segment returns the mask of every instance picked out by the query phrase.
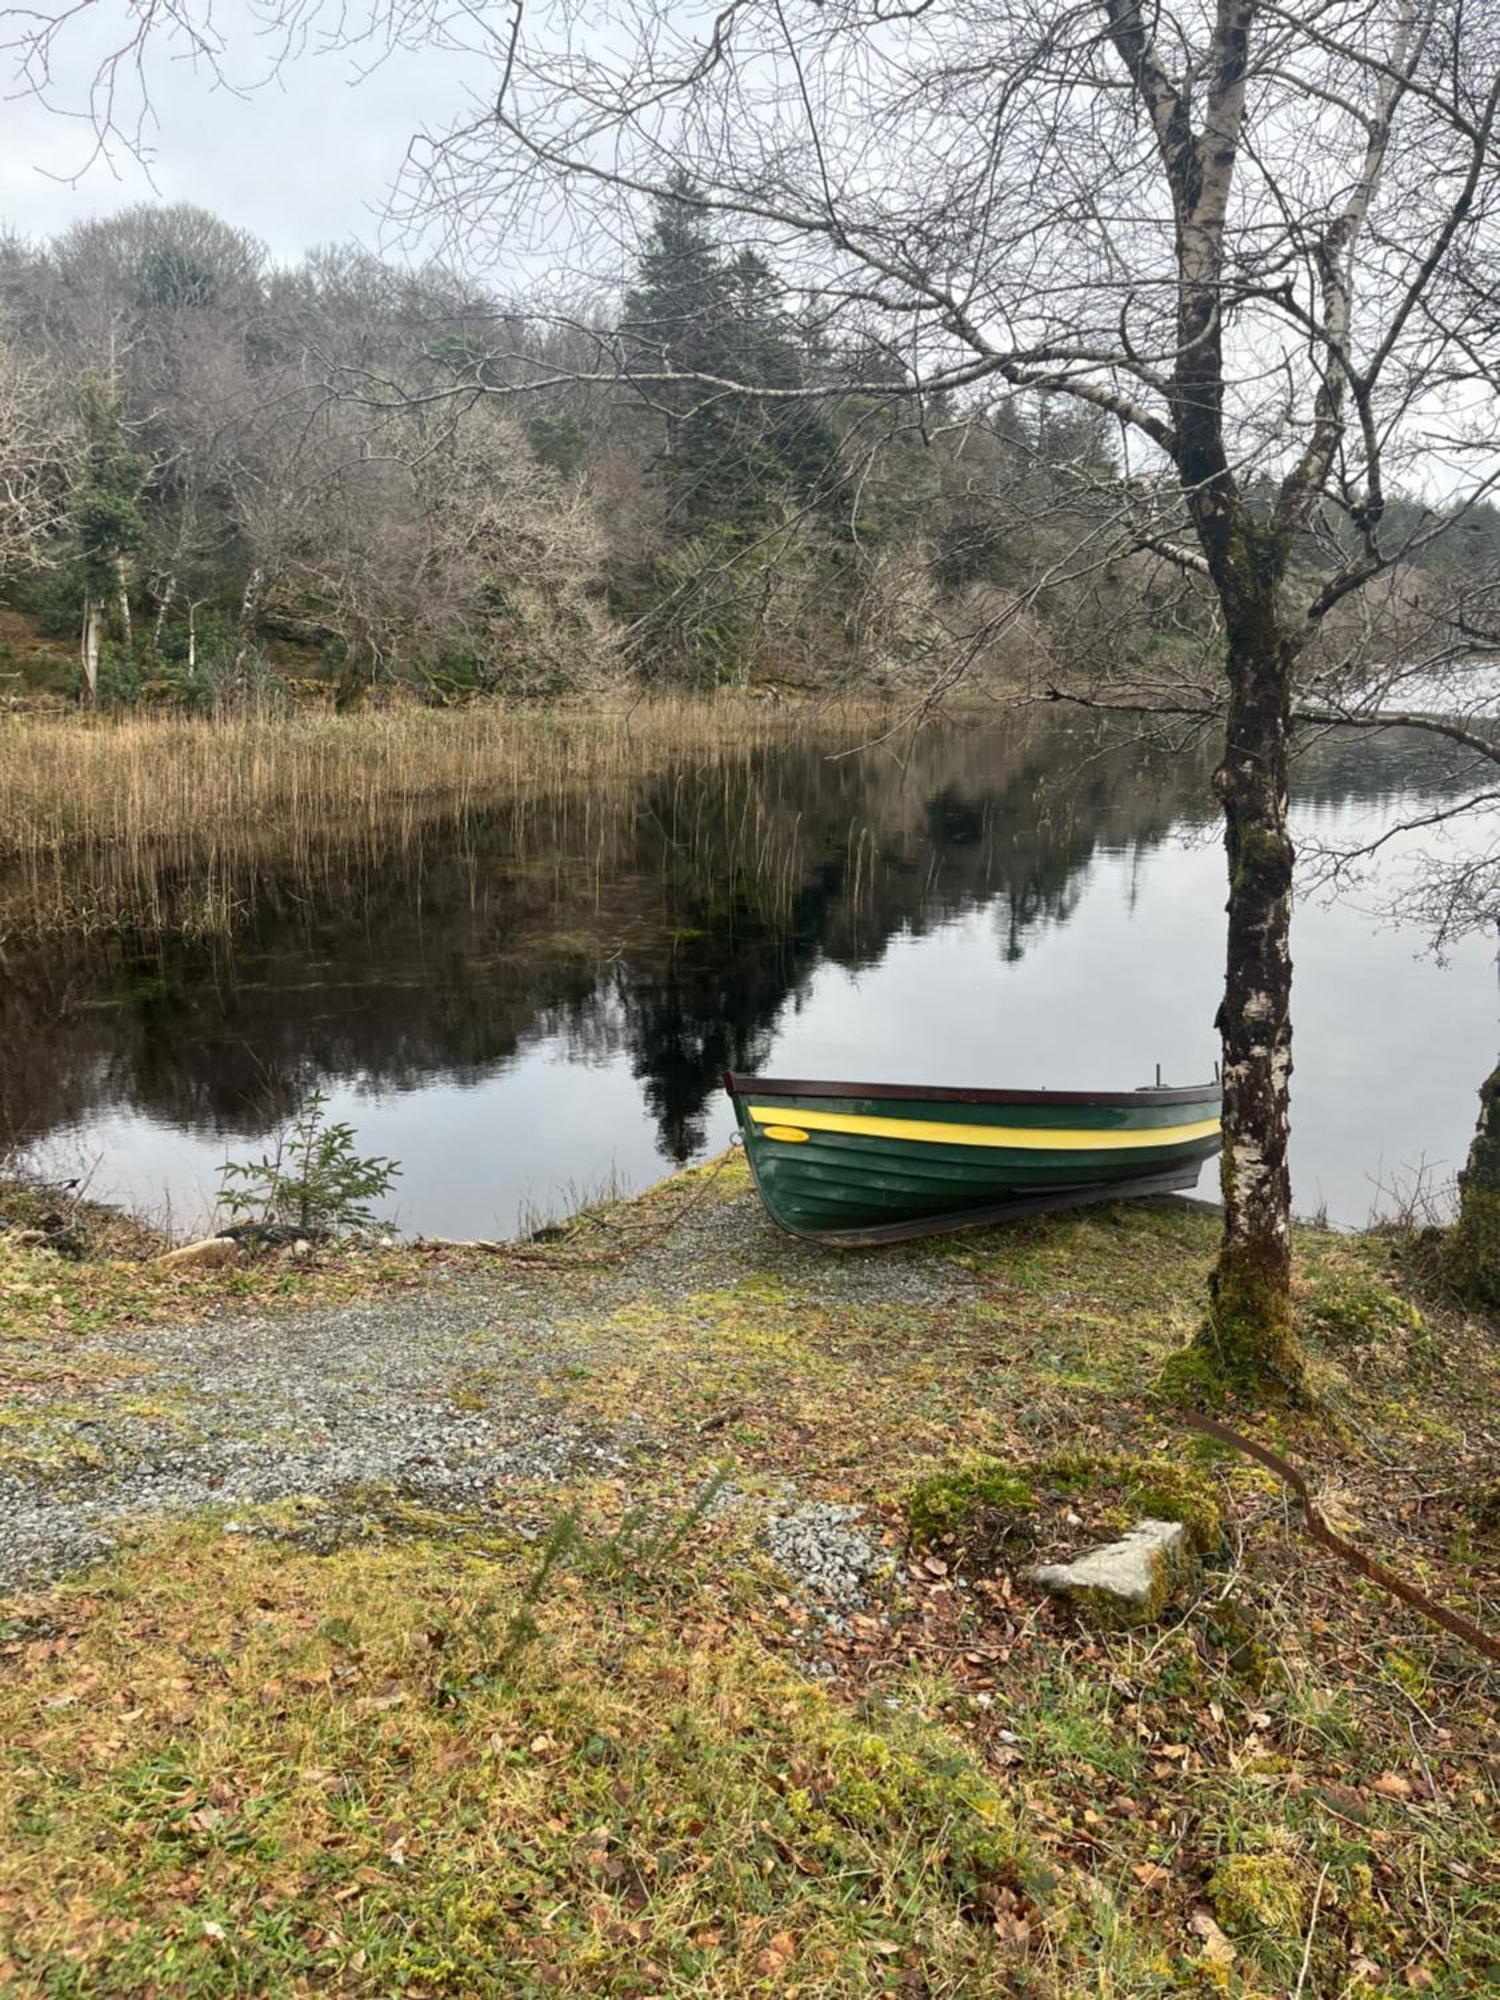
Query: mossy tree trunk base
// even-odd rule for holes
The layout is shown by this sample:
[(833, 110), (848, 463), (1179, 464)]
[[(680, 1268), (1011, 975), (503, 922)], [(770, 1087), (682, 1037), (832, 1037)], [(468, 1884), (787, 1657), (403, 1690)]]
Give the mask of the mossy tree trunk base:
[(1446, 1279), (1466, 1302), (1487, 1311), (1500, 1311), (1500, 1068), (1498, 1064), (1480, 1090), (1481, 1114), (1467, 1163), (1459, 1178), (1461, 1202), (1458, 1219), (1444, 1244), (1443, 1260)]
[(1210, 1280), (1209, 1309), (1192, 1343), (1166, 1363), (1159, 1384), (1160, 1392), (1173, 1401), (1207, 1407), (1235, 1398), (1265, 1403), (1300, 1403), (1308, 1400), (1305, 1358), (1294, 1329), (1288, 1293), (1277, 1272), (1265, 1283), (1238, 1269), (1232, 1259), (1223, 1254)]

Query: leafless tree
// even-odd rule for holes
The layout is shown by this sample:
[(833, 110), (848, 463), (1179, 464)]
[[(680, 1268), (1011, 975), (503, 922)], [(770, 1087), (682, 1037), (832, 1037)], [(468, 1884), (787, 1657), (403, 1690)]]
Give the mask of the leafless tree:
[(56, 534), (66, 503), (69, 464), (74, 440), (42, 369), (22, 357), (0, 337), (0, 579), (46, 566), (55, 559)]
[(956, 0), (917, 7), (737, 0), (711, 16), (643, 3), (624, 8), (628, 29), (587, 37), (566, 7), (515, 18), (497, 101), (432, 162), (434, 191), (460, 221), (537, 215), (547, 202), (597, 230), (630, 198), (668, 192), (668, 169), (691, 173), (690, 199), (773, 246), (827, 315), (882, 328), (918, 395), (981, 381), (1068, 397), (1106, 413), (1118, 428), (1121, 516), (1131, 541), (1208, 586), (1225, 745), (1218, 771), (1229, 863), (1229, 932), (1224, 1002), (1225, 1230), (1203, 1348), (1222, 1373), (1241, 1381), (1296, 1383), (1301, 1367), (1291, 1325), (1287, 1135), (1291, 1058), (1287, 772), (1294, 709), (1321, 630), (1346, 602), (1408, 558), (1421, 535), (1384, 532), (1388, 482), (1404, 469), (1476, 499), (1495, 481), (1494, 323), (1475, 316), (1468, 278), (1495, 249), (1500, 170), (1500, 18), (1449, 0), (1095, 0), (1061, 8), (1025, 0)]

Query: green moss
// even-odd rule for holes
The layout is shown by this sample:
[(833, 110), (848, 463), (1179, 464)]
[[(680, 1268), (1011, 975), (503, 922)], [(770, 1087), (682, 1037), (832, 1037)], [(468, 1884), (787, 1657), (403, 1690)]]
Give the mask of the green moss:
[(1240, 827), (1236, 853), (1237, 873), (1245, 886), (1255, 883), (1269, 893), (1281, 894), (1289, 884), (1293, 862), (1290, 843), (1285, 833), (1271, 827), (1251, 824)]
[(1196, 1341), (1192, 1344), (1169, 1356), (1159, 1372), (1155, 1385), (1156, 1396), (1174, 1408), (1203, 1409), (1215, 1407), (1226, 1399), (1226, 1386), (1212, 1353)]
[(1331, 1345), (1366, 1346), (1402, 1341), (1410, 1333), (1422, 1331), (1425, 1323), (1419, 1310), (1388, 1287), (1377, 1274), (1360, 1264), (1336, 1266), (1319, 1272), (1298, 1300), (1298, 1319), (1303, 1330)]
[(1217, 1548), (1223, 1537), (1223, 1513), (1212, 1477), (1196, 1467), (1166, 1458), (1064, 1451), (1033, 1462), (1013, 1463), (976, 1457), (930, 1475), (909, 1490), (904, 1507), (914, 1543), (925, 1545), (950, 1537), (965, 1554), (976, 1559), (1022, 1528), (1021, 1518), (1035, 1512), (1038, 1494), (1045, 1491), (1106, 1501), (1116, 1509), (1122, 1529), (1141, 1516), (1183, 1522), (1195, 1553)]
[(1443, 1260), (1444, 1275), (1463, 1300), (1486, 1311), (1500, 1310), (1500, 1193), (1479, 1189), (1464, 1190), (1459, 1219), (1445, 1241)]
[(1139, 1601), (1128, 1601), (1114, 1592), (1092, 1587), (1073, 1587), (1068, 1592), (1068, 1601), (1084, 1622), (1096, 1631), (1122, 1632), (1153, 1624), (1160, 1619), (1182, 1574), (1181, 1567), (1171, 1562), (1163, 1551), (1153, 1551), (1150, 1563), (1152, 1580), (1147, 1596)]
[(1397, 1649), (1391, 1648), (1384, 1654), (1384, 1665), (1391, 1677), (1415, 1700), (1420, 1702), (1430, 1698), (1430, 1675), (1423, 1664)]
[(1219, 1920), (1231, 1934), (1263, 1932), (1287, 1944), (1301, 1940), (1307, 1920), (1307, 1896), (1301, 1870), (1288, 1854), (1271, 1852), (1237, 1854), (1224, 1860), (1215, 1871), (1208, 1888)]
[[(886, 1962), (919, 1964), (942, 1992), (997, 1992), (1003, 1971), (988, 1911), (1037, 1882), (1012, 1802), (958, 1740), (908, 1707), (876, 1702), (860, 1717), (747, 1639), (708, 1649), (686, 1645), (651, 1593), (585, 1576), (535, 1601), (538, 1638), (501, 1673), (496, 1652), (536, 1553), (415, 1540), (345, 1547), (326, 1557), (198, 1525), (173, 1528), (66, 1605), (71, 1643), (0, 1679), (0, 1901), (18, 1919), (0, 1946), (0, 1989), (55, 1994), (324, 1992), (601, 1995), (765, 1992), (783, 1970), (772, 1936), (794, 1940), (798, 1990), (850, 1996), (887, 1991)], [(31, 1885), (68, 1882), (65, 1924)], [(45, 1760), (34, 1749), (39, 1707), (53, 1730)], [(111, 1738), (101, 1746), (98, 1714), (108, 1688)], [(69, 1693), (81, 1674), (99, 1694), (86, 1704)]]
[(978, 1459), (931, 1475), (912, 1488), (906, 1500), (907, 1521), (914, 1541), (925, 1546), (949, 1534), (970, 1535), (981, 1516), (1027, 1514), (1036, 1508), (1035, 1492), (1026, 1474), (997, 1460)]
[(1078, 1494), (1117, 1490), (1122, 1507), (1133, 1517), (1145, 1516), (1184, 1523), (1197, 1553), (1217, 1548), (1223, 1539), (1223, 1515), (1218, 1493), (1211, 1476), (1197, 1467), (1160, 1456), (1059, 1453), (1042, 1462), (1039, 1472), (1049, 1483)]
[(1484, 1310), (1500, 1310), (1500, 1066), (1496, 1067), (1480, 1090), (1480, 1118), (1466, 1165), (1460, 1176), (1460, 1217), (1447, 1240), (1443, 1262), (1447, 1280), (1465, 1301)]
[(1307, 1399), (1305, 1360), (1293, 1326), (1289, 1298), (1278, 1279), (1221, 1260), (1209, 1280), (1209, 1307), (1187, 1352), (1169, 1357), (1158, 1378), (1157, 1393), (1178, 1406), (1211, 1407), (1237, 1396), (1261, 1403), (1269, 1401), (1299, 1403)]
[(831, 1735), (818, 1781), (788, 1793), (786, 1803), (803, 1839), (810, 1838), (832, 1856), (848, 1845), (844, 1828), (878, 1840), (899, 1824), (910, 1838), (942, 1855), (946, 1888), (964, 1903), (985, 1884), (1022, 1868), (1027, 1854), (1009, 1802), (967, 1757), (934, 1755), (932, 1734), (916, 1730), (905, 1736), (889, 1723), (882, 1731), (848, 1728)]
[(1205, 1619), (1205, 1635), (1220, 1651), (1231, 1673), (1251, 1691), (1258, 1693), (1285, 1678), (1284, 1669), (1273, 1647), (1267, 1642), (1261, 1620), (1253, 1608), (1242, 1599), (1231, 1596), (1214, 1602)]
[(1500, 1552), (1500, 1478), (1480, 1479), (1457, 1500), (1455, 1526), (1450, 1552), (1455, 1559), (1466, 1562), (1491, 1562)]
[[(0, 1619), (0, 1905), (17, 1914), (28, 1959), (0, 1976), (25, 1992), (307, 1992), (804, 1993), (845, 2000), (881, 1992), (1098, 1994), (1292, 1993), (1319, 1874), (1329, 1864), (1303, 1995), (1341, 1992), (1354, 1943), (1397, 1980), (1419, 1950), (1444, 1992), (1483, 1988), (1493, 1957), (1494, 1827), (1482, 1774), (1494, 1721), (1462, 1658), (1362, 1591), (1329, 1616), (1326, 1573), (1305, 1561), (1260, 1476), (1141, 1412), (1140, 1389), (1200, 1314), (1217, 1224), (1209, 1212), (1122, 1205), (893, 1253), (888, 1291), (872, 1260), (816, 1258), (749, 1221), (703, 1238), (688, 1227), (607, 1278), (567, 1268), (506, 1274), (489, 1326), (456, 1352), (433, 1393), (474, 1400), (564, 1395), (581, 1429), (643, 1441), (609, 1477), (431, 1512), (380, 1490), (282, 1502), (180, 1526)], [(984, 1500), (1010, 1569), (1041, 1522), (1081, 1514), (1080, 1541), (1106, 1540), (1142, 1514), (1186, 1518), (1197, 1542), (1215, 1538), (1219, 1491), (1245, 1495), (1234, 1596), (1205, 1591), (1181, 1623), (1087, 1647), (1067, 1622), (1000, 1614), (1000, 1591), (897, 1585), (847, 1652), (829, 1645), (830, 1687), (806, 1674), (826, 1629), (793, 1594), (774, 1596), (760, 1530), (790, 1482), (803, 1494), (864, 1504), (898, 1490), (948, 1562), (972, 1563), (967, 1507)], [(1459, 1602), (1485, 1587), (1500, 1508), (1476, 1478), (1452, 1494), (1495, 1363), (1485, 1325), (1435, 1295), (1431, 1337), (1391, 1344), (1348, 1392), (1361, 1434), (1269, 1430), (1365, 1504), (1389, 1483), (1363, 1435), (1437, 1497), (1408, 1525), (1410, 1551), (1437, 1583), (1444, 1536), (1485, 1570), (1446, 1579)], [(62, 1266), (0, 1243), (0, 1314), (12, 1409), (125, 1405), (103, 1334), (124, 1318), (185, 1315), (261, 1298), (256, 1271), (166, 1286), (147, 1266)], [(1431, 1945), (1432, 1814), (1342, 1789), (1408, 1766), (1413, 1699), (1444, 1729), (1442, 1933)], [(1298, 1231), (1299, 1300), (1330, 1319), (1393, 1270), (1391, 1246)], [(578, 1506), (582, 1540), (530, 1607), (536, 1634), (512, 1653), (508, 1633), (540, 1554), (513, 1526)], [(427, 1253), (290, 1278), (304, 1304), (442, 1280)], [(723, 1464), (747, 1503), (706, 1516), (669, 1557), (640, 1554)], [(1185, 1921), (1216, 1864), (1237, 1958), (1211, 1962)], [(660, 1224), (681, 1200), (679, 1182), (615, 1214), (624, 1239)], [(1043, 1914), (1031, 1868), (1053, 1871)]]

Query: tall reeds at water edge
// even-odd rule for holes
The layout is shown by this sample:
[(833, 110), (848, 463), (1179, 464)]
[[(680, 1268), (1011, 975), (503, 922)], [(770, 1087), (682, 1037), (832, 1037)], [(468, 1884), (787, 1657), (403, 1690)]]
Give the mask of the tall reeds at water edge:
[(870, 710), (792, 711), (744, 702), (661, 699), (618, 709), (399, 709), (356, 715), (199, 721), (191, 719), (23, 718), (0, 724), (0, 934), (129, 925), (213, 935), (233, 930), (241, 900), (265, 867), (311, 877), (349, 860), (405, 855), (439, 827), (502, 811), (513, 816), (521, 849), (528, 817), (577, 810), (590, 816), (687, 758), (700, 767), (736, 762), (797, 732), (853, 744), (878, 725)]

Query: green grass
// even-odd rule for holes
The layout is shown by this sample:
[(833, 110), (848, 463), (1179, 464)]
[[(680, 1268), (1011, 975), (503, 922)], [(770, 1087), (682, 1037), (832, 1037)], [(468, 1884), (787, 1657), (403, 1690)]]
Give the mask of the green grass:
[(673, 1631), (687, 1609), (681, 1589), (566, 1577), (538, 1611), (539, 1637), (507, 1663), (505, 1638), (527, 1558), (506, 1546), (459, 1554), (439, 1540), (347, 1549), (325, 1559), (200, 1525), (176, 1531), (94, 1590), (60, 1595), (54, 1607), (75, 1637), (21, 1645), (55, 1649), (0, 1700), (4, 1798), (0, 1907), (13, 1928), (6, 1987), (48, 1993), (288, 1993), (312, 1990), (545, 1993), (765, 1990), (787, 1975), (829, 1994), (895, 1991), (909, 1965), (940, 1964), (949, 1983), (987, 1978), (998, 1950), (984, 1915), (1023, 1877), (1027, 1855), (1010, 1800), (955, 1738), (919, 1717), (886, 1711), (860, 1719), (733, 1630), (687, 1649)]
[[(1304, 1540), (1275, 1480), (1190, 1436), (1149, 1387), (1198, 1314), (1215, 1219), (1180, 1208), (1101, 1211), (842, 1264), (765, 1233), (746, 1206), (732, 1229), (684, 1230), (642, 1264), (580, 1271), (563, 1242), (506, 1279), (500, 1315), (527, 1371), (555, 1344), (545, 1391), (563, 1414), (639, 1445), (617, 1476), (439, 1515), (380, 1490), (260, 1508), (158, 1528), (88, 1575), (0, 1607), (0, 1991), (8, 1996), (893, 1994), (1087, 2000), (1206, 1994), (1267, 2000), (1388, 1990), (1481, 1994), (1500, 1967), (1494, 1673)], [(1389, 1244), (1301, 1232), (1298, 1295), (1321, 1408), (1242, 1421), (1301, 1463), (1356, 1539), (1427, 1588), (1493, 1625), (1500, 1565), (1477, 1415), (1500, 1386), (1493, 1327), (1410, 1295)], [(68, 1266), (0, 1245), (0, 1296), (12, 1299), (0, 1448), (41, 1449), (48, 1413), (103, 1394), (184, 1424), (88, 1336), (130, 1319), (342, 1298), (424, 1281), (414, 1253), (174, 1280), (131, 1263)], [(1035, 1548), (1176, 1507), (1195, 1521), (1199, 1581), (1155, 1629), (1092, 1634), (1025, 1581)], [(790, 1480), (799, 1495), (856, 1502), (904, 1575), (833, 1632), (768, 1564), (756, 1525)], [(432, 1389), (464, 1409), (504, 1404), (508, 1349), (487, 1346)], [(677, 1184), (612, 1210), (608, 1243), (657, 1228), (683, 1196)], [(1015, 1527), (967, 1559), (961, 1537), (976, 1501)], [(716, 1466), (742, 1498), (724, 1512), (688, 1508)], [(747, 1196), (739, 1162), (711, 1187), (700, 1216)], [(545, 1551), (507, 1523), (578, 1520)]]

